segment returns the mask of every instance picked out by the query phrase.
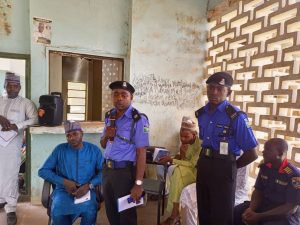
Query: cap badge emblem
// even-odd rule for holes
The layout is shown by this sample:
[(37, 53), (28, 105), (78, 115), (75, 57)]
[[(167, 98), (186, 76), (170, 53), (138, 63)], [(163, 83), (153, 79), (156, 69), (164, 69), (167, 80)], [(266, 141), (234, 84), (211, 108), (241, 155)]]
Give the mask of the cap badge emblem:
[(127, 86), (126, 82), (123, 82), (123, 87), (127, 87)]
[(224, 78), (218, 83), (221, 85), (225, 85), (225, 79)]

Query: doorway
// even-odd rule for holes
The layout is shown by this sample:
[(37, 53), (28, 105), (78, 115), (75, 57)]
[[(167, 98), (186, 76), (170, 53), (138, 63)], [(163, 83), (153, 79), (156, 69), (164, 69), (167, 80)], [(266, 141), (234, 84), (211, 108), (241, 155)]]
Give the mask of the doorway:
[[(20, 76), (21, 88), (19, 95), (30, 99), (31, 95), (30, 94), (30, 55), (21, 54), (5, 53), (0, 53), (0, 94), (5, 96), (6, 92), (4, 86), (5, 75), (6, 71), (13, 72)], [(20, 200), (29, 200), (30, 192), (30, 141), (28, 129), (25, 129), (23, 136), (23, 142), (21, 150), (20, 148), (21, 153), (22, 161), (19, 173), (19, 182)]]

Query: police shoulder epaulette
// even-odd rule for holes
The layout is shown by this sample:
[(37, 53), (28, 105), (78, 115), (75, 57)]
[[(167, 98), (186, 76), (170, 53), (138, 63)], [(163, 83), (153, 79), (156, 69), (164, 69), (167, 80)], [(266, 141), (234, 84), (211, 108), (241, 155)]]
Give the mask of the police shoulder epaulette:
[(135, 108), (132, 108), (132, 117), (135, 122), (137, 122), (140, 118), (141, 120), (141, 116), (144, 116), (148, 119), (147, 115), (143, 113), (138, 112)]
[(242, 114), (246, 114), (245, 112), (236, 110), (232, 105), (226, 105), (225, 110), (227, 114), (231, 119), (235, 119), (238, 115)]
[(112, 109), (110, 110), (105, 113), (105, 118), (108, 118), (110, 116), (114, 109)]
[(195, 112), (195, 117), (197, 118), (202, 115), (205, 111), (205, 107), (204, 106), (202, 107), (196, 111)]

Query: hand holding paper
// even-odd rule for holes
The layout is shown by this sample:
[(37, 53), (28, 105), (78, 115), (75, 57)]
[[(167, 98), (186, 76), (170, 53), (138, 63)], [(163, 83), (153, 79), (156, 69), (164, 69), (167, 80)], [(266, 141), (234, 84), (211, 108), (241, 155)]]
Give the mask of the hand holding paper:
[(172, 158), (169, 156), (164, 156), (160, 158), (159, 163), (165, 164), (169, 164), (173, 162), (173, 158)]
[(75, 196), (74, 200), (74, 204), (77, 204), (85, 202), (90, 200), (91, 199), (91, 195), (89, 190), (85, 195), (80, 198), (76, 198)]
[(144, 204), (144, 197), (141, 197), (140, 201), (138, 202), (133, 202), (133, 200), (130, 195), (125, 195), (127, 196), (124, 196), (118, 199), (118, 212), (120, 212), (133, 207), (137, 207), (136, 206)]
[(155, 162), (159, 162), (160, 159), (165, 156), (169, 156), (170, 153), (169, 150), (162, 148), (155, 148), (153, 155), (153, 161)]
[(0, 115), (0, 124), (1, 128), (0, 126), (1, 129), (0, 130), (7, 130), (10, 126), (11, 124), (9, 120), (5, 117)]

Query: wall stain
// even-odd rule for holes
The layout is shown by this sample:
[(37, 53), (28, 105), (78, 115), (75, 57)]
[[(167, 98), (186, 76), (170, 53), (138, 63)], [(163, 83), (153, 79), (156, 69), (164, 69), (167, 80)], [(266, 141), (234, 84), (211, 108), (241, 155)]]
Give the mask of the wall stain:
[(132, 17), (133, 21), (138, 22), (146, 13), (149, 7), (150, 7), (151, 1), (147, 0), (133, 0), (132, 3), (133, 8), (132, 11)]
[(2, 34), (8, 36), (11, 32), (11, 17), (12, 5), (11, 0), (0, 0), (0, 35)]
[(153, 48), (147, 47), (140, 47), (136, 49), (136, 52), (140, 54), (145, 54), (146, 55), (151, 54), (155, 53), (154, 52)]
[(176, 13), (177, 29), (177, 33), (178, 37), (177, 42), (177, 49), (182, 53), (195, 54), (199, 54), (201, 51), (201, 43), (205, 43), (205, 32), (206, 28), (203, 25), (203, 20), (200, 18), (195, 17), (181, 13)]

